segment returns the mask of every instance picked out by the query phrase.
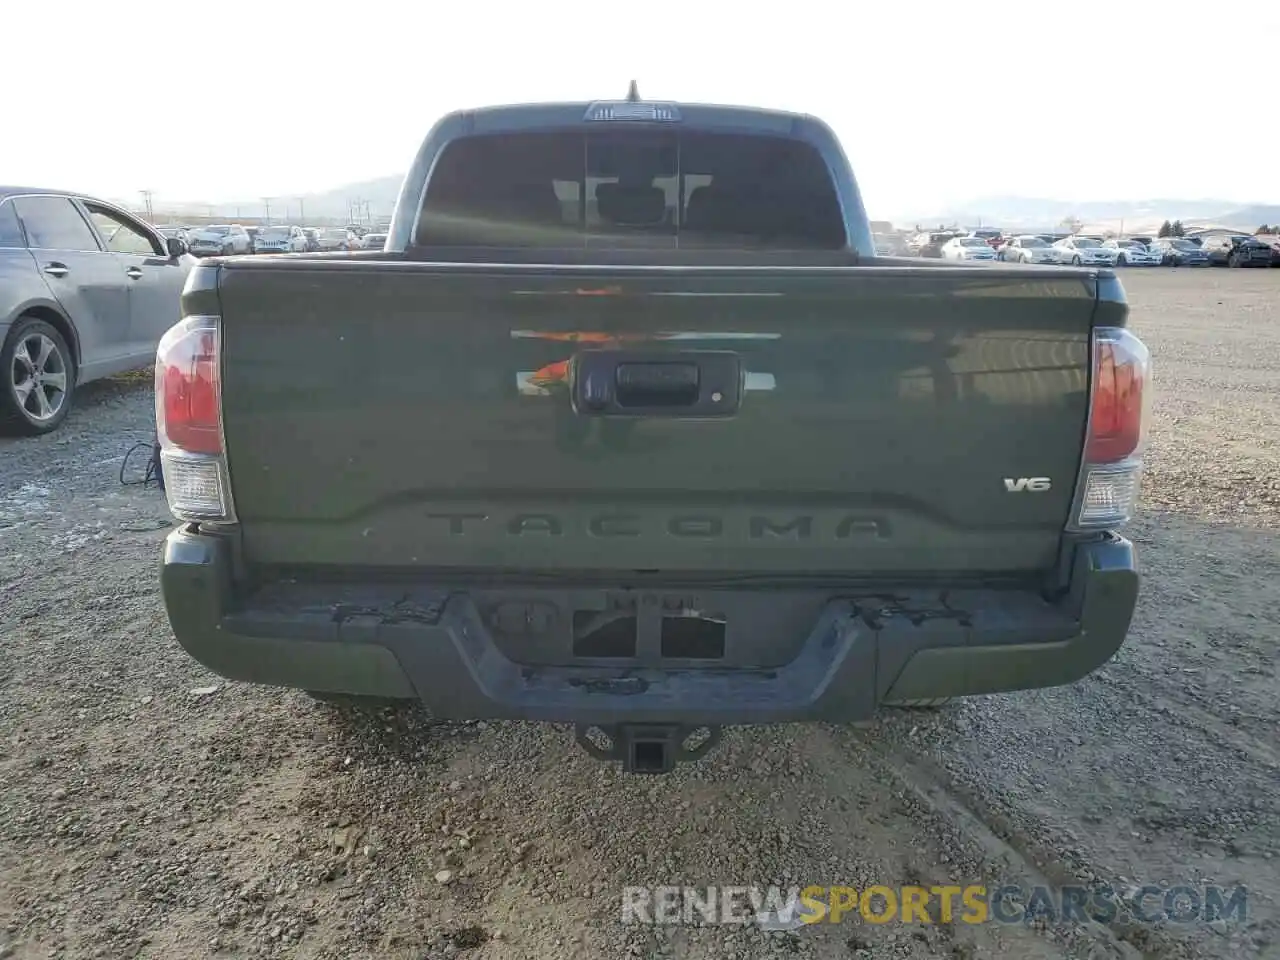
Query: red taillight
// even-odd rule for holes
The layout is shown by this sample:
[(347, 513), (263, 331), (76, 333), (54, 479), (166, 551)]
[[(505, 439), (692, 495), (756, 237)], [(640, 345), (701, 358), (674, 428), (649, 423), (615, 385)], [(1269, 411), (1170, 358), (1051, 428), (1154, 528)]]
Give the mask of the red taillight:
[(157, 350), (156, 373), (156, 392), (157, 424), (162, 446), (191, 453), (222, 454), (217, 320), (207, 317), (189, 317), (170, 329), (161, 340)]
[(1102, 329), (1095, 332), (1091, 414), (1085, 454), (1086, 461), (1091, 464), (1115, 463), (1139, 453), (1143, 440), (1148, 396), (1149, 352), (1137, 337), (1123, 329)]

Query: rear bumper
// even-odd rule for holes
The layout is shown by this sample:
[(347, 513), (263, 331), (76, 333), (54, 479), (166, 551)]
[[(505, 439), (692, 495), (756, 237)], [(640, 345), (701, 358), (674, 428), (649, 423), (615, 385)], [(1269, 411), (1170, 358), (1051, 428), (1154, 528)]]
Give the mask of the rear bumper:
[(451, 719), (521, 719), (592, 724), (655, 722), (712, 725), (797, 721), (850, 722), (869, 718), (882, 701), (984, 694), (1069, 684), (1109, 661), (1124, 641), (1136, 602), (1138, 578), (1132, 544), (1114, 536), (1077, 547), (1069, 592), (1054, 605), (1028, 595), (976, 590), (941, 591), (945, 611), (912, 609), (912, 596), (940, 596), (940, 590), (830, 598), (790, 662), (769, 668), (643, 668), (632, 666), (542, 666), (517, 663), (500, 650), (467, 593), (443, 588), (410, 605), (359, 606), (336, 602), (243, 604), (232, 585), (230, 543), (223, 538), (180, 528), (166, 539), (162, 572), (163, 599), (178, 643), (195, 659), (227, 679), (319, 691), (396, 698), (420, 698), (436, 717)]

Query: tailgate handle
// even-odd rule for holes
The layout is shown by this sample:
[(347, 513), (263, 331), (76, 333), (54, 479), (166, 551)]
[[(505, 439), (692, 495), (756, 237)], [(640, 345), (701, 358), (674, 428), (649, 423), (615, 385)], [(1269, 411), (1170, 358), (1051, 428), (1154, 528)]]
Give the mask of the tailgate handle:
[(616, 368), (615, 379), (616, 395), (619, 405), (626, 407), (677, 407), (694, 405), (699, 400), (701, 379), (699, 366), (695, 363), (679, 362), (646, 362), (642, 363), (621, 363)]

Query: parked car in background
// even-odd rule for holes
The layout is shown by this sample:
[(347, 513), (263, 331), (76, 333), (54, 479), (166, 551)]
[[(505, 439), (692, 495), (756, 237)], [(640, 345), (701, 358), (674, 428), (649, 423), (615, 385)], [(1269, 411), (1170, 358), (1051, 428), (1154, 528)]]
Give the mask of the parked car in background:
[(299, 226), (273, 225), (260, 228), (254, 247), (256, 254), (307, 252), (307, 238)]
[(318, 242), (318, 251), (343, 251), (354, 249), (356, 241), (354, 235), (344, 228), (327, 228), (319, 231)]
[(1147, 245), (1135, 239), (1127, 238), (1123, 239), (1113, 238), (1105, 241), (1102, 247), (1113, 252), (1117, 266), (1159, 266), (1162, 261), (1161, 253), (1149, 249)]
[(361, 240), (360, 248), (368, 250), (379, 250), (383, 249), (386, 243), (388, 235), (387, 233), (367, 233)]
[(1270, 267), (1272, 258), (1272, 247), (1247, 235), (1214, 236), (1204, 241), (1203, 248), (1208, 256), (1209, 264), (1213, 266), (1246, 267)]
[(927, 232), (918, 234), (909, 241), (908, 248), (911, 255), (928, 258), (942, 258), (942, 247), (957, 235), (953, 232), (945, 231), (943, 232)]
[(1056, 242), (1054, 246), (1060, 251), (1059, 255), (1062, 262), (1078, 266), (1115, 266), (1118, 252), (1105, 248), (1101, 238), (1089, 236), (1070, 236)]
[(1195, 243), (1187, 239), (1170, 237), (1156, 239), (1149, 247), (1160, 255), (1162, 264), (1168, 266), (1209, 266), (1209, 257), (1207, 252)]
[(879, 233), (873, 234), (873, 240), (876, 256), (881, 257), (888, 257), (897, 255), (897, 243), (895, 239), (892, 235)]
[(117, 206), (90, 197), (50, 190), (0, 187), (0, 432), (34, 435), (56, 430), (71, 408), (78, 384), (152, 364), (161, 336), (180, 319), (180, 295), (193, 261), (182, 238), (166, 236)]
[(1055, 264), (1060, 262), (1059, 252), (1053, 245), (1037, 235), (1021, 235), (1009, 239), (997, 252), (997, 258), (1011, 262), (1035, 264)]
[(967, 261), (996, 261), (996, 252), (983, 237), (955, 237), (944, 244), (941, 249), (941, 254), (944, 259)]
[(253, 249), (252, 240), (246, 228), (238, 224), (204, 226), (194, 231), (190, 237), (190, 252), (196, 256), (230, 255), (251, 253)]
[(166, 239), (173, 238), (179, 239), (189, 246), (190, 242), (190, 232), (186, 227), (178, 226), (164, 226), (156, 228), (157, 232)]
[(1001, 230), (993, 228), (978, 228), (969, 232), (968, 236), (981, 239), (989, 245), (994, 250), (1003, 245), (1005, 239)]

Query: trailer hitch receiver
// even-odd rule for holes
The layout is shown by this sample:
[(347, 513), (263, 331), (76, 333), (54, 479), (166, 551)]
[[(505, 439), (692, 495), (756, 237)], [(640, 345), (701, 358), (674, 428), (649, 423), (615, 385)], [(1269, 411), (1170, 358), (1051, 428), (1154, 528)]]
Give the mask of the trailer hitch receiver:
[(620, 724), (609, 726), (589, 725), (576, 728), (576, 739), (590, 755), (600, 760), (621, 761), (624, 772), (640, 774), (663, 774), (671, 772), (677, 763), (700, 759), (719, 741), (719, 728), (705, 727), (689, 727), (677, 724)]

